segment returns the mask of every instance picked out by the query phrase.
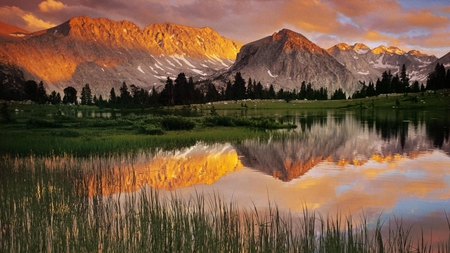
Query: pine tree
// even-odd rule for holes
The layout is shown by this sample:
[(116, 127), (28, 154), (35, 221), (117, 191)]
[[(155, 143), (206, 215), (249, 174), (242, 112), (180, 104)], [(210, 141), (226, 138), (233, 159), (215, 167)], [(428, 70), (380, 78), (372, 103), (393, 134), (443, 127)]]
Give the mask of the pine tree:
[(406, 67), (404, 63), (402, 66), (400, 77), (401, 87), (401, 91), (398, 92), (407, 92), (407, 91), (409, 87), (409, 80), (410, 80), (406, 72)]
[(186, 77), (184, 73), (180, 73), (175, 80), (174, 89), (174, 103), (177, 105), (184, 105), (188, 103), (187, 100), (188, 100), (187, 95), (188, 97), (188, 83)]
[(70, 86), (69, 86), (63, 90), (64, 92), (64, 94), (63, 103), (67, 104), (68, 103), (75, 104), (79, 103), (77, 101), (77, 91), (74, 87)]
[(225, 95), (225, 100), (232, 100), (233, 98), (233, 90), (232, 86), (231, 81), (228, 81), (226, 86)]
[(52, 91), (48, 98), (50, 103), (54, 105), (60, 104), (61, 102), (61, 98), (60, 93), (56, 93), (56, 91)]
[(434, 71), (429, 74), (427, 80), (427, 85), (426, 89), (429, 90), (433, 90), (442, 89), (446, 87), (447, 85), (445, 84), (446, 80), (446, 75), (445, 68), (443, 64), (437, 63), (437, 64)]
[(254, 95), (255, 99), (262, 99), (264, 97), (263, 93), (264, 93), (263, 91), (264, 89), (261, 83), (259, 82), (258, 82), (255, 87)]
[(36, 94), (37, 97), (36, 100), (39, 104), (43, 104), (47, 102), (48, 100), (48, 99), (44, 85), (42, 81), (41, 81), (38, 86)]
[(120, 97), (119, 99), (121, 104), (129, 104), (131, 102), (132, 98), (130, 92), (129, 93), (127, 85), (124, 81), (123, 83), (119, 90), (120, 90)]
[(169, 77), (168, 77), (164, 88), (162, 92), (160, 93), (159, 98), (159, 102), (163, 105), (170, 106), (174, 106), (174, 85), (172, 79)]
[(81, 95), (81, 104), (84, 105), (91, 105), (92, 103), (92, 95), (91, 90), (88, 83), (82, 88)]
[(245, 81), (242, 77), (241, 73), (239, 72), (237, 72), (235, 76), (235, 79), (232, 87), (233, 91), (233, 99), (236, 100), (240, 100), (245, 98), (246, 96), (246, 85)]
[(38, 85), (35, 81), (31, 80), (30, 80), (26, 82), (25, 81), (24, 88), (25, 94), (25, 98), (34, 102), (37, 102), (36, 97), (37, 99), (37, 93)]
[(217, 90), (215, 86), (215, 85), (210, 82), (208, 82), (207, 89), (206, 98), (205, 98), (207, 102), (219, 101), (220, 95)]
[(117, 101), (116, 93), (115, 92), (114, 87), (112, 87), (110, 91), (109, 102), (111, 104), (115, 104)]
[(268, 98), (271, 99), (275, 99), (276, 97), (276, 96), (273, 85), (271, 84), (269, 88), (268, 94)]
[(301, 86), (299, 94), (299, 99), (304, 100), (302, 99), (306, 99), (306, 83), (304, 80), (301, 84)]

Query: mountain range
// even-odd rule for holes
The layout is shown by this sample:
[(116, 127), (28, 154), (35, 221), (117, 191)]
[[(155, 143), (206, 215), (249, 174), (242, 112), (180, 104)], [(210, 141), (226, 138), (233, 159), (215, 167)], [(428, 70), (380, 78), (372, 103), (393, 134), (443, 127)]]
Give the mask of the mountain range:
[(342, 42), (328, 49), (321, 48), (299, 33), (286, 29), (282, 29), (272, 35), (244, 45), (238, 42), (225, 38), (209, 27), (197, 28), (168, 23), (150, 25), (142, 29), (130, 21), (114, 21), (104, 18), (91, 18), (87, 16), (73, 18), (64, 23), (52, 28), (32, 33), (16, 27), (0, 22), (0, 80), (2, 86), (15, 87), (25, 80), (43, 81), (49, 92), (53, 90), (60, 92), (68, 85), (80, 90), (86, 83), (90, 84), (94, 94), (108, 95), (111, 87), (117, 88), (124, 82), (147, 89), (162, 87), (168, 77), (174, 79), (181, 71), (197, 80), (211, 79), (218, 87), (232, 79), (237, 72), (241, 72), (243, 77), (258, 81), (267, 87), (272, 84), (276, 90), (281, 89), (289, 90), (298, 89), (303, 81), (311, 83), (314, 88), (326, 87), (330, 91), (341, 88), (350, 95), (361, 87), (359, 81), (376, 81), (383, 71), (389, 70), (394, 74), (398, 73), (404, 63), (409, 77), (420, 82), (425, 82), (429, 72), (433, 70), (438, 61), (446, 66), (450, 67), (450, 53), (439, 59), (432, 55), (423, 54), (416, 50), (406, 52), (396, 47), (381, 46), (371, 49), (360, 42), (351, 46)]

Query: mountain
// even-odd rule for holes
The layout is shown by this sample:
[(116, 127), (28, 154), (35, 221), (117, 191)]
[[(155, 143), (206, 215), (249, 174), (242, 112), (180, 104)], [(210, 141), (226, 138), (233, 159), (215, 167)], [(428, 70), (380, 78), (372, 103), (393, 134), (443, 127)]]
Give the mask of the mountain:
[(15, 26), (10, 25), (1, 21), (0, 22), (0, 42), (10, 42), (18, 40), (18, 39), (26, 37), (29, 33), (29, 32), (25, 30)]
[(417, 80), (420, 82), (424, 82), (429, 72), (424, 72), (427, 67), (433, 62), (437, 60), (437, 57), (421, 53), (417, 50), (412, 50), (407, 52), (397, 47), (391, 46), (387, 47), (382, 45), (372, 49), (361, 43), (357, 43), (352, 46), (350, 46), (344, 43), (340, 43), (328, 49), (327, 51), (340, 62), (348, 68), (359, 80), (370, 81), (376, 81), (377, 78), (381, 77), (381, 73), (389, 70), (394, 74), (400, 73), (402, 65), (405, 64), (407, 73), (412, 81)]
[(381, 77), (382, 72), (374, 67), (365, 59), (364, 55), (371, 51), (367, 46), (361, 43), (351, 46), (344, 43), (340, 43), (326, 50), (343, 65), (359, 80), (368, 82), (377, 80), (377, 78)]
[(81, 87), (86, 83), (90, 84), (94, 94), (102, 94), (107, 96), (111, 87), (117, 88), (124, 82), (148, 89), (154, 87), (162, 86), (168, 76), (174, 78), (183, 71), (187, 76), (195, 76), (199, 79), (211, 74), (219, 69), (230, 66), (234, 61), (241, 44), (223, 37), (210, 28), (195, 28), (168, 23), (150, 25), (143, 29), (128, 21), (114, 21), (103, 18), (92, 18), (85, 16), (73, 18), (66, 22), (50, 29), (33, 33), (20, 41), (12, 42), (0, 42), (0, 62), (7, 66), (12, 65), (23, 71), (25, 78), (44, 82), (47, 86), (47, 91), (55, 90), (61, 92), (66, 86), (72, 86), (81, 91)]
[[(86, 83), (90, 84), (93, 94), (108, 97), (111, 86), (117, 90), (123, 82), (149, 90), (154, 87), (160, 90), (169, 76), (174, 80), (179, 73), (184, 73), (195, 80), (212, 79), (218, 85), (225, 85), (229, 80), (233, 80), (236, 73), (240, 71), (244, 79), (251, 78), (262, 83), (267, 89), (271, 84), (276, 89), (299, 90), (302, 82), (311, 83), (314, 89), (325, 87), (330, 95), (336, 89), (341, 88), (349, 95), (360, 89), (359, 81), (376, 81), (383, 71), (389, 70), (395, 75), (405, 63), (410, 79), (425, 82), (428, 75), (433, 70), (438, 60), (435, 56), (423, 54), (416, 50), (405, 51), (396, 47), (381, 46), (371, 49), (360, 42), (351, 46), (343, 42), (326, 50), (318, 46), (299, 33), (286, 29), (282, 29), (272, 35), (244, 45), (223, 37), (209, 27), (197, 28), (168, 23), (152, 24), (143, 29), (130, 21), (114, 21), (103, 18), (91, 18), (87, 16), (73, 18), (53, 28), (32, 33), (0, 21), (0, 91), (4, 92), (16, 89), (26, 80), (43, 81), (49, 94), (53, 90), (60, 92), (68, 86), (74, 86), (79, 92)], [(450, 56), (444, 57), (440, 59), (445, 66), (450, 66)]]
[(438, 59), (437, 59), (425, 67), (415, 72), (414, 75), (423, 80), (426, 82), (429, 72), (430, 73), (434, 71), (435, 71), (436, 65), (439, 64), (443, 64), (446, 69), (449, 70), (450, 68), (450, 51), (449, 53)]
[(287, 29), (283, 29), (272, 35), (245, 45), (241, 49), (237, 56), (235, 63), (227, 70), (221, 74), (220, 78), (225, 79), (232, 79), (236, 72), (241, 72), (243, 78), (247, 79), (252, 78), (267, 87), (272, 84), (276, 90), (281, 88), (288, 90), (300, 89), (300, 86), (303, 81), (310, 82), (314, 89), (325, 87), (330, 91), (341, 88), (350, 95), (356, 90), (357, 81), (349, 71), (326, 51), (312, 42), (302, 35)]

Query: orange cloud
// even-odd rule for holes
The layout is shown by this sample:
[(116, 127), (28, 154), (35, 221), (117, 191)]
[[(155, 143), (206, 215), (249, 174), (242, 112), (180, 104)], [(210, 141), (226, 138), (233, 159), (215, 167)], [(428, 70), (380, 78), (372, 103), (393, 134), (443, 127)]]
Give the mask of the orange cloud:
[(298, 28), (308, 32), (319, 32), (326, 33), (332, 31), (336, 27), (337, 23), (337, 13), (332, 10), (327, 4), (318, 1), (310, 0), (305, 1), (290, 1), (286, 2), (281, 11), (281, 14), (279, 18), (285, 20), (284, 23), (290, 23)]
[(31, 12), (27, 12), (17, 7), (13, 6), (8, 6), (0, 8), (0, 16), (7, 17), (12, 20), (15, 20), (17, 24), (12, 25), (17, 25), (22, 27), (27, 30), (32, 31), (40, 30), (45, 29), (56, 26), (54, 23), (45, 21), (37, 17)]
[(399, 5), (397, 1), (393, 0), (348, 0), (344, 1), (338, 0), (332, 0), (328, 3), (337, 11), (347, 16), (352, 17), (365, 17), (369, 14), (376, 12), (380, 12), (381, 13), (387, 10), (399, 9)]
[(22, 16), (23, 20), (27, 22), (27, 29), (30, 30), (38, 30), (47, 29), (56, 26), (56, 24), (50, 22), (44, 21), (43, 20), (38, 18), (32, 14), (31, 13), (27, 13)]
[(58, 11), (68, 7), (66, 5), (61, 2), (53, 0), (45, 0), (38, 5), (39, 9), (43, 12)]
[(438, 16), (431, 13), (425, 10), (419, 10), (421, 11), (416, 11), (408, 13), (405, 14), (404, 18), (405, 22), (409, 24), (410, 26), (427, 27), (431, 28), (436, 27), (444, 27), (449, 25), (450, 24), (450, 20), (448, 17), (444, 16)]

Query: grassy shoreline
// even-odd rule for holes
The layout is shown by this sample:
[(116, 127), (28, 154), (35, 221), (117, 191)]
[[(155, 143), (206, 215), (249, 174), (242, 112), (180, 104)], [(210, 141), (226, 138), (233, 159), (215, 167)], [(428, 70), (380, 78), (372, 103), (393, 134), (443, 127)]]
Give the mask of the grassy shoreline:
[[(5, 252), (27, 252), (31, 251), (50, 252), (249, 252), (356, 252), (360, 253), (385, 252), (424, 252), (450, 252), (450, 236), (433, 245), (424, 239), (426, 235), (413, 236), (411, 228), (403, 225), (400, 219), (393, 218), (392, 223), (384, 220), (369, 221), (363, 216), (357, 219), (339, 214), (324, 216), (305, 207), (302, 214), (291, 214), (281, 210), (275, 205), (269, 204), (268, 210), (262, 210), (240, 207), (237, 203), (224, 201), (219, 195), (210, 196), (199, 193), (187, 199), (181, 198), (174, 193), (171, 197), (163, 197), (155, 190), (144, 188), (134, 193), (103, 196), (101, 187), (95, 196), (88, 197), (88, 183), (90, 177), (110, 182), (114, 176), (109, 174), (108, 168), (99, 168), (95, 171), (71, 155), (58, 157), (46, 158), (34, 156), (12, 159), (8, 161), (0, 161), (2, 175), (0, 187), (0, 251)], [(450, 226), (449, 218), (442, 220)]]
[[(302, 101), (259, 100), (225, 101), (209, 104), (153, 109), (149, 108), (142, 110), (122, 110), (89, 106), (71, 106), (29, 105), (17, 103), (9, 103), (8, 111), (13, 121), (0, 123), (0, 154), (15, 154), (22, 155), (37, 154), (42, 155), (68, 153), (84, 156), (91, 154), (105, 154), (117, 152), (131, 152), (135, 149), (166, 149), (191, 146), (200, 140), (207, 143), (239, 141), (255, 138), (268, 138), (270, 134), (266, 130), (295, 127), (294, 125), (280, 124), (274, 116), (275, 112), (298, 111), (331, 110), (374, 111), (423, 110), (434, 111), (441, 110), (446, 114), (450, 109), (450, 99), (447, 89), (433, 93), (419, 93), (407, 95), (399, 94), (382, 95), (377, 97), (371, 98), (348, 100)], [(87, 116), (95, 113), (104, 113), (110, 117), (104, 118), (95, 118)], [(169, 121), (173, 121), (169, 127), (164, 126), (164, 121)], [(188, 115), (186, 116), (169, 116), (171, 115)], [(178, 127), (182, 129), (172, 129)]]

